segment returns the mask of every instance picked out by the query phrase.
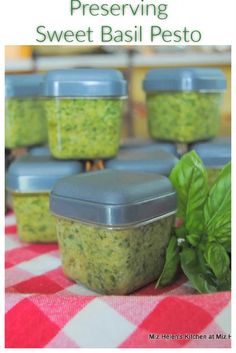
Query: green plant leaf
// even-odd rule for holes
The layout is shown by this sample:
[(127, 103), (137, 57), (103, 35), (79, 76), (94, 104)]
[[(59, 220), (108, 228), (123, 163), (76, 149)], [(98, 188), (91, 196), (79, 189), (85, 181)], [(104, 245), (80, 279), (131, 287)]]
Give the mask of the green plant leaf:
[(169, 284), (173, 281), (178, 270), (180, 258), (179, 257), (179, 250), (177, 240), (175, 236), (171, 236), (166, 252), (166, 255), (164, 267), (162, 272), (156, 284), (156, 288), (159, 287), (163, 287)]
[(225, 276), (224, 277), (224, 278), (219, 281), (218, 290), (221, 291), (227, 291), (231, 290), (231, 270), (229, 270)]
[(181, 265), (183, 271), (193, 286), (198, 292), (203, 293), (209, 293), (217, 291), (217, 285), (214, 280), (214, 278), (211, 273), (208, 269), (205, 263), (203, 258), (199, 252), (194, 249), (185, 247), (182, 251), (180, 255)]
[(203, 207), (208, 194), (207, 172), (200, 158), (195, 151), (191, 151), (183, 156), (173, 169), (170, 176), (170, 179), (177, 192), (177, 200), (178, 204), (177, 211), (177, 217), (183, 218), (185, 225), (184, 225), (188, 232), (198, 234), (202, 232), (204, 228), (203, 217)]
[(212, 242), (207, 244), (204, 255), (206, 261), (213, 272), (218, 279), (223, 279), (230, 270), (230, 261), (228, 253), (222, 245), (216, 242)]
[(215, 240), (224, 246), (224, 248), (230, 253), (231, 243), (231, 163), (228, 163), (219, 175), (216, 181), (211, 188), (209, 194), (207, 201), (204, 208), (204, 214), (205, 226), (208, 237), (210, 241)]
[(201, 235), (199, 234), (190, 234), (186, 236), (187, 241), (193, 246), (196, 247), (199, 243), (201, 240)]

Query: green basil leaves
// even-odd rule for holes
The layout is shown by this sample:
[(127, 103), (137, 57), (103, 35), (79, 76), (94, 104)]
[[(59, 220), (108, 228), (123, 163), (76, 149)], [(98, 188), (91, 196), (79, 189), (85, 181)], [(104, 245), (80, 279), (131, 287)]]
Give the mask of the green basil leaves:
[(228, 163), (223, 169), (209, 191), (207, 171), (201, 160), (194, 150), (183, 156), (171, 172), (170, 179), (177, 192), (178, 209), (177, 214), (178, 219), (182, 220), (174, 231), (169, 243), (166, 253), (166, 258), (163, 271), (157, 282), (156, 287), (161, 287), (169, 284), (175, 279), (179, 266), (179, 262), (182, 270), (196, 290), (201, 293), (207, 293), (230, 289), (231, 279), (230, 261), (231, 241), (231, 163)]

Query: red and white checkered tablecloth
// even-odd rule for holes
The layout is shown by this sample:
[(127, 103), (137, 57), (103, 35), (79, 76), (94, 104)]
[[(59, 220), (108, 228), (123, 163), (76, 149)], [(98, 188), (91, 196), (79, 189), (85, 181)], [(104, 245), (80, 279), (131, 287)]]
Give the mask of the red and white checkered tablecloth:
[[(93, 292), (82, 286), (74, 283), (64, 276), (61, 267), (57, 244), (43, 245), (22, 244), (18, 238), (14, 214), (10, 212), (6, 218), (6, 257), (6, 333), (5, 344), (7, 348), (36, 348), (115, 347), (123, 348), (188, 347), (231, 347), (230, 332), (230, 292), (223, 292), (214, 294), (198, 295), (184, 278), (180, 278), (175, 284), (165, 289), (156, 290), (152, 284), (131, 295), (125, 296), (103, 296)], [(148, 337), (151, 333), (156, 334), (155, 339)]]

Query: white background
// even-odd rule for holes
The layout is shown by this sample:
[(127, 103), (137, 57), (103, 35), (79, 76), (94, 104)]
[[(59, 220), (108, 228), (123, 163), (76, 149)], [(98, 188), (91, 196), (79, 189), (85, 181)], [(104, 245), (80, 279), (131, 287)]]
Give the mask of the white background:
[[(8, 44), (38, 44), (36, 41), (36, 27), (42, 23), (50, 30), (61, 30), (70, 29), (72, 30), (85, 29), (90, 25), (96, 29), (102, 25), (111, 25), (115, 28), (124, 30), (135, 25), (145, 25), (148, 27), (151, 23), (162, 26), (163, 28), (172, 30), (181, 29), (185, 26), (191, 29), (200, 29), (203, 35), (201, 44), (230, 44), (233, 38), (233, 28), (235, 13), (233, 10), (233, 0), (161, 0), (159, 1), (153, 0), (153, 3), (164, 3), (168, 4), (168, 12), (169, 16), (167, 20), (157, 20), (153, 17), (132, 16), (122, 17), (94, 17), (92, 16), (82, 17), (78, 15), (70, 16), (70, 0), (4, 0), (5, 8), (5, 13), (1, 22), (1, 37), (4, 32), (4, 42)], [(142, 0), (84, 0), (84, 3), (125, 3), (140, 4)], [(95, 39), (99, 39), (98, 30), (95, 34)], [(147, 41), (149, 36), (147, 35), (145, 44), (151, 44)], [(144, 0), (144, 3), (151, 2), (151, 0)], [(102, 44), (98, 40), (95, 44)]]
[[(0, 53), (1, 82), (0, 87), (0, 109), (1, 115), (0, 119), (1, 125), (0, 134), (1, 149), (0, 147), (1, 173), (1, 177), (0, 181), (2, 200), (4, 200), (4, 176), (5, 172), (4, 159), (4, 49), (4, 45), (14, 45), (37, 44), (35, 30), (38, 25), (42, 24), (51, 30), (73, 29), (71, 30), (85, 29), (88, 25), (92, 25), (95, 30), (102, 25), (111, 25), (120, 29), (125, 29), (134, 25), (149, 25), (153, 23), (170, 30), (181, 29), (185, 26), (191, 29), (199, 29), (202, 33), (201, 45), (232, 45), (233, 73), (232, 79), (233, 85), (232, 89), (233, 95), (232, 100), (233, 104), (232, 111), (234, 117), (235, 109), (235, 84), (236, 80), (235, 69), (235, 57), (236, 17), (235, 0), (171, 0), (155, 1), (152, 2), (169, 4), (168, 12), (169, 16), (167, 20), (157, 20), (153, 17), (149, 18), (145, 17), (128, 17), (124, 18), (120, 17), (81, 17), (77, 15), (70, 17), (70, 0), (1, 0), (0, 18), (0, 36), (1, 40)], [(3, 267), (4, 261), (4, 202), (1, 202), (0, 214), (2, 227), (0, 237), (0, 282), (1, 286), (0, 307), (1, 318), (0, 327), (0, 347), (4, 345), (3, 341), (4, 337), (4, 318), (3, 314), (4, 304), (4, 291), (3, 293), (4, 277)], [(235, 165), (234, 151), (236, 146), (234, 141), (235, 133), (235, 126), (234, 119), (232, 119), (232, 128), (233, 136), (232, 141), (233, 165)], [(235, 214), (233, 212), (233, 228), (232, 232), (233, 248), (235, 252)], [(121, 3), (121, 0), (97, 0), (97, 3)], [(141, 3), (137, 0), (126, 0), (126, 3)], [(235, 256), (233, 256), (233, 272), (235, 275)], [(232, 179), (234, 181), (236, 176), (235, 171), (234, 167)], [(96, 1), (86, 0), (85, 3), (95, 3)], [(233, 308), (232, 312), (235, 313), (235, 306), (233, 301)], [(147, 40), (143, 45), (150, 44)], [(233, 327), (235, 327), (235, 320), (233, 319)], [(101, 42), (95, 42), (96, 46)], [(235, 192), (233, 189), (233, 194), (235, 197)]]

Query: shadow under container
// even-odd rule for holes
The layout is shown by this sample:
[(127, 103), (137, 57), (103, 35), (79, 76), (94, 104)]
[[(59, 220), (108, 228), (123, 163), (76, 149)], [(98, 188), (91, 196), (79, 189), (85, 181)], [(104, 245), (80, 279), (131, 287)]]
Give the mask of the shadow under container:
[(5, 146), (8, 148), (26, 147), (47, 142), (47, 121), (41, 97), (41, 84), (45, 75), (39, 74), (25, 74), (23, 75), (6, 75), (5, 80), (5, 125)]
[(105, 161), (105, 168), (113, 170), (123, 170), (127, 171), (138, 172), (153, 173), (163, 175), (168, 177), (176, 164), (178, 160), (173, 154), (165, 151), (157, 150), (151, 148), (150, 151), (147, 147), (143, 149), (142, 148), (127, 150), (121, 150), (117, 157), (109, 160)]
[(176, 210), (176, 195), (170, 182), (166, 177), (151, 174), (135, 173), (120, 171), (103, 170), (85, 175), (64, 178), (55, 185), (50, 196), (50, 207), (52, 212), (56, 217), (58, 239), (64, 273), (70, 278), (83, 284), (91, 289), (104, 294), (125, 294), (130, 293), (144, 286), (158, 278), (163, 269), (166, 249), (169, 241)]
[(124, 79), (122, 73), (116, 70), (88, 69), (75, 69), (73, 70), (62, 70), (49, 72), (46, 76), (44, 87), (44, 100), (47, 113), (49, 136), (49, 147), (53, 156), (59, 159), (66, 159), (70, 158), (79, 159), (105, 159), (115, 156), (118, 152), (123, 114), (124, 102), (127, 97), (127, 83)]
[(6, 185), (7, 189), (11, 192), (13, 203), (13, 208), (15, 213), (19, 236), (22, 241), (32, 243), (48, 243), (57, 241), (55, 221), (49, 210), (49, 194), (55, 182), (64, 177), (82, 172), (82, 166), (80, 162), (74, 161), (58, 161), (49, 157), (37, 156), (31, 156), (27, 155), (18, 159), (11, 164), (8, 170)]
[(201, 142), (190, 145), (190, 150), (195, 150), (199, 156), (202, 160), (207, 169), (208, 175), (208, 182), (210, 186), (215, 182), (224, 166), (231, 161), (231, 137), (221, 137), (205, 142)]
[(147, 96), (148, 122), (150, 136), (154, 139), (166, 140), (183, 143), (190, 143), (195, 141), (206, 140), (217, 136), (220, 126), (221, 108), (223, 100), (223, 93), (226, 88), (226, 80), (222, 71), (218, 69), (206, 68), (171, 68), (167, 69), (155, 69), (148, 72), (144, 81), (143, 86)]

